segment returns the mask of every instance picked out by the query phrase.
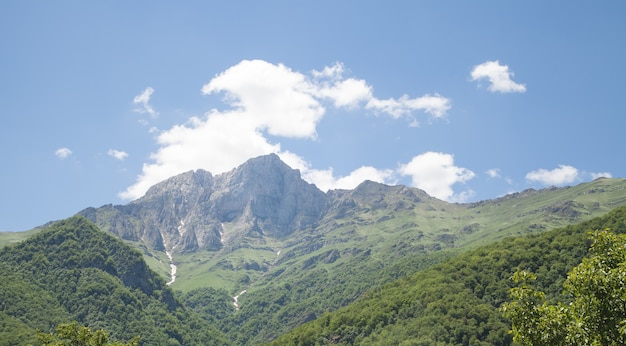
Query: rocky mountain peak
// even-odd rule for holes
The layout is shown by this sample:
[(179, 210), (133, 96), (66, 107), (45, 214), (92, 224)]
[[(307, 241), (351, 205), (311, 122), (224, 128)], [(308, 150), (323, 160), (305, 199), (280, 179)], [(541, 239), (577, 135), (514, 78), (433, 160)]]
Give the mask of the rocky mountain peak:
[(201, 249), (214, 250), (220, 249), (248, 236), (262, 236), (279, 237), (312, 225), (321, 218), (326, 202), (326, 195), (315, 186), (304, 181), (297, 170), (290, 168), (275, 153), (249, 160), (231, 171), (214, 176), (209, 172), (202, 170), (189, 171), (170, 178), (151, 187), (143, 197), (123, 206), (105, 206), (97, 209), (91, 208), (80, 213), (104, 228), (125, 239), (142, 241), (152, 248), (172, 252), (187, 252)]
[(325, 203), (325, 194), (313, 185), (306, 182), (301, 178), (299, 171), (291, 168), (283, 162), (274, 153), (252, 159), (233, 170), (216, 177), (216, 187), (213, 198), (215, 215), (222, 222), (230, 222), (237, 220), (246, 224), (254, 230), (263, 234), (278, 236), (306, 226), (312, 224), (319, 218)]
[(293, 169), (280, 160), (280, 159), (275, 153), (251, 159), (234, 169), (228, 172), (221, 174), (216, 177), (216, 184), (228, 188), (228, 193), (239, 192), (249, 189), (251, 194), (267, 193), (270, 189), (283, 181), (288, 177), (295, 181), (301, 178), (299, 171)]

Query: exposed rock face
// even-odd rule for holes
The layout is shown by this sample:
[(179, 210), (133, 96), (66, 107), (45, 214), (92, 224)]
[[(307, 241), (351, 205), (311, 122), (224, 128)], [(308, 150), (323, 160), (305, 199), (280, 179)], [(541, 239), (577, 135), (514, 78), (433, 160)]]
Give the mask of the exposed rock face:
[(208, 172), (201, 170), (187, 172), (164, 181), (150, 188), (146, 195), (124, 206), (107, 205), (97, 209), (89, 208), (79, 213), (123, 239), (141, 241), (154, 249), (181, 252), (195, 251), (201, 249), (216, 250), (241, 237), (254, 233), (265, 236), (278, 237), (287, 235), (297, 229), (303, 229), (314, 225), (322, 216), (326, 203), (326, 194), (313, 185), (301, 179), (299, 171), (292, 169), (281, 161), (277, 155), (272, 154), (250, 160), (230, 172), (215, 176)]
[(230, 222), (236, 219), (247, 224), (254, 225), (263, 235), (278, 236), (285, 235), (297, 229), (305, 228), (315, 223), (320, 217), (325, 205), (325, 194), (313, 185), (308, 183), (301, 179), (299, 171), (292, 169), (281, 161), (276, 155), (272, 154), (250, 160), (234, 170), (216, 177), (216, 190), (211, 200), (211, 213), (221, 222)]

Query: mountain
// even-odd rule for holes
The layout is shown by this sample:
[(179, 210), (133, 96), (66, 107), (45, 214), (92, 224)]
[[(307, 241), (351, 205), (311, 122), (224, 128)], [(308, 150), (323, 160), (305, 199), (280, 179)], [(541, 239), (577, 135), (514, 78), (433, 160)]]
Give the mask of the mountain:
[[(105, 230), (140, 247), (153, 268), (164, 275), (169, 275), (169, 256), (178, 264), (175, 286), (185, 290), (201, 286), (197, 281), (213, 281), (212, 286), (236, 290), (243, 287), (235, 282), (248, 279), (242, 276), (222, 273), (233, 268), (256, 268), (257, 273), (247, 273), (252, 282), (261, 274), (294, 256), (298, 257), (338, 243), (350, 244), (359, 239), (364, 241), (355, 247), (365, 252), (369, 248), (405, 253), (433, 251), (479, 245), (508, 236), (542, 231), (591, 218), (626, 203), (626, 181), (622, 179), (603, 179), (573, 187), (527, 190), (492, 200), (466, 204), (448, 203), (429, 196), (421, 190), (404, 186), (392, 186), (366, 181), (353, 190), (332, 190), (325, 193), (301, 179), (299, 171), (290, 168), (274, 154), (253, 158), (229, 172), (215, 176), (203, 170), (190, 171), (168, 179), (150, 188), (144, 196), (125, 205), (106, 205), (99, 208), (88, 208), (78, 213)], [(209, 267), (198, 268), (196, 260), (204, 261)], [(207, 275), (207, 270), (215, 275)]]
[[(540, 233), (600, 216), (626, 203), (626, 179), (601, 179), (571, 187), (527, 190), (492, 200), (463, 204), (446, 202), (430, 196), (420, 189), (365, 181), (353, 190), (332, 190), (325, 193), (301, 179), (299, 172), (290, 168), (274, 154), (251, 159), (232, 171), (215, 176), (203, 170), (186, 172), (155, 185), (141, 198), (125, 205), (109, 205), (81, 210), (78, 214), (139, 250), (150, 268), (169, 280), (185, 308), (217, 328), (236, 344), (258, 344), (275, 339), (302, 324), (349, 305), (378, 287), (415, 274), (466, 252), (508, 238)], [(0, 234), (0, 244), (18, 240), (15, 235), (7, 241)]]
[(139, 335), (143, 344), (224, 345), (226, 340), (220, 332), (185, 309), (162, 278), (148, 268), (141, 254), (115, 237), (102, 231), (83, 217), (77, 216), (52, 224), (46, 229), (19, 244), (5, 247), (0, 250), (0, 294), (1, 298), (0, 319), (0, 345), (11, 345), (35, 343), (37, 331), (50, 332), (59, 324), (71, 321), (107, 330), (114, 339), (127, 340)]
[[(325, 193), (301, 179), (299, 172), (290, 168), (274, 154), (253, 159), (229, 172), (215, 176), (200, 170), (184, 173), (154, 186), (141, 198), (126, 205), (84, 209), (80, 213), (101, 227), (136, 245), (154, 269), (166, 276), (171, 275), (169, 261), (177, 267), (175, 281), (170, 286), (196, 302), (194, 306), (202, 311), (202, 301), (231, 305), (232, 309), (217, 321), (220, 328), (241, 344), (255, 344), (272, 339), (300, 324), (317, 318), (350, 303), (370, 289), (426, 268), (465, 251), (509, 237), (541, 232), (590, 219), (626, 203), (626, 179), (602, 179), (572, 187), (527, 190), (492, 200), (463, 204), (445, 202), (430, 196), (420, 189), (403, 186), (392, 186), (366, 181), (352, 190), (332, 190)], [(208, 294), (206, 287), (216, 289)]]
[(99, 208), (88, 208), (79, 213), (123, 239), (143, 242), (152, 249), (183, 253), (201, 250), (218, 250), (236, 245), (245, 236), (259, 236), (282, 237), (296, 230), (309, 227), (320, 219), (325, 203), (325, 194), (315, 187), (301, 179), (299, 172), (288, 167), (274, 153), (267, 156), (249, 160), (241, 166), (227, 173), (216, 176), (202, 170), (192, 171), (173, 177), (150, 188), (143, 197), (126, 205), (118, 206), (109, 205)]

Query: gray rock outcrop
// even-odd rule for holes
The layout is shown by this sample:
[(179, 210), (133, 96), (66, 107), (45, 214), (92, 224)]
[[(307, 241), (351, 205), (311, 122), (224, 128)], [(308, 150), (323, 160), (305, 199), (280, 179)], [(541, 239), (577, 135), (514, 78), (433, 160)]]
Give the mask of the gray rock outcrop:
[(315, 224), (322, 216), (326, 203), (326, 195), (315, 186), (301, 179), (300, 172), (291, 168), (281, 161), (277, 155), (273, 154), (252, 159), (229, 172), (214, 176), (210, 172), (199, 170), (186, 172), (152, 186), (143, 197), (122, 206), (107, 205), (100, 208), (88, 208), (79, 213), (123, 239), (141, 241), (153, 249), (174, 252), (189, 252), (201, 249), (217, 250), (245, 236), (283, 237), (298, 229), (305, 229)]

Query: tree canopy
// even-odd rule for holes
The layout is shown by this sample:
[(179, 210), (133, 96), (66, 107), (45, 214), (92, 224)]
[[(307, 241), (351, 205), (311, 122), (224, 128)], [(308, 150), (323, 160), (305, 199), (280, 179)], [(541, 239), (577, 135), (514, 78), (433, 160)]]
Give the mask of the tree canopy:
[(511, 289), (512, 301), (501, 306), (504, 313), (512, 322), (512, 332), (515, 341), (525, 345), (626, 345), (626, 289), (624, 285), (626, 277), (626, 235), (613, 234), (608, 230), (594, 232), (591, 236), (592, 242), (589, 256), (583, 259), (581, 263), (570, 271), (564, 285), (564, 298), (570, 301), (548, 304), (545, 293), (532, 287), (530, 282), (536, 279), (535, 274), (525, 271), (517, 271), (512, 279), (520, 285)]
[(128, 342), (111, 341), (108, 334), (105, 330), (101, 329), (93, 331), (89, 328), (85, 326), (79, 326), (77, 322), (71, 322), (73, 323), (60, 324), (57, 328), (56, 333), (39, 333), (38, 338), (43, 346), (65, 346), (69, 345), (76, 346), (139, 346), (139, 337), (135, 337)]

